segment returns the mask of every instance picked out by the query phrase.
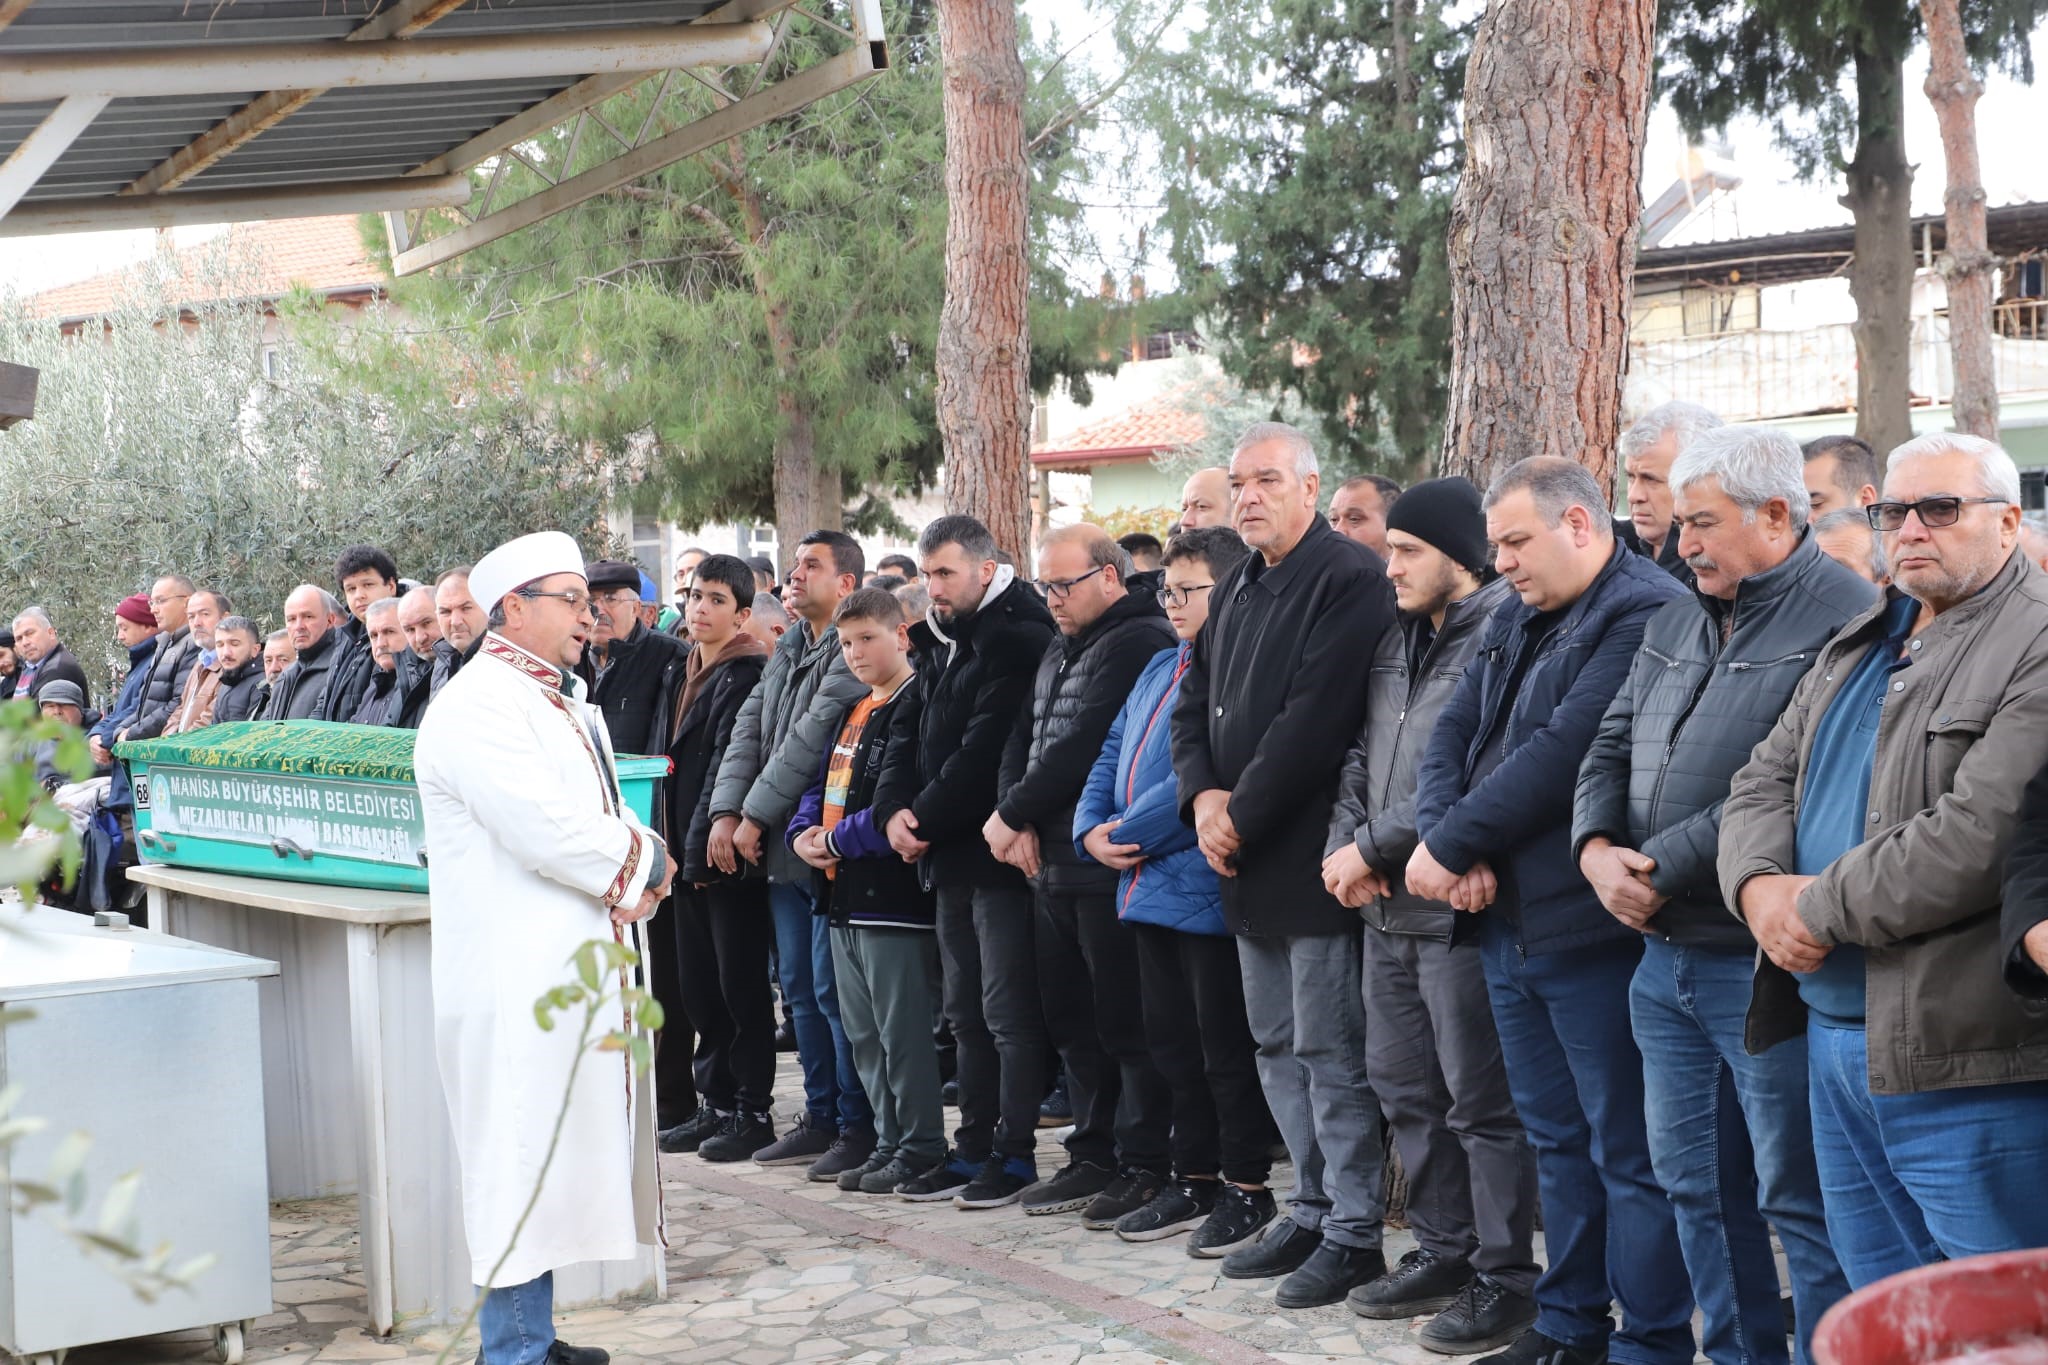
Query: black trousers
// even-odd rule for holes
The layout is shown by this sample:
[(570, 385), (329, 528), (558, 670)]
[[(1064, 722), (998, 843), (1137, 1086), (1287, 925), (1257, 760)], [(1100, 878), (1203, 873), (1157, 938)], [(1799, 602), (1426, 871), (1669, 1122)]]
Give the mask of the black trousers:
[(1193, 934), (1146, 923), (1127, 924), (1135, 942), (1146, 1037), (1155, 1066), (1171, 1090), (1173, 1171), (1180, 1176), (1215, 1176), (1244, 1185), (1263, 1185), (1271, 1174), (1271, 1148), (1279, 1140), (1256, 1068), (1256, 1044), (1248, 1025), (1237, 944), (1233, 936)]
[(1039, 998), (1030, 892), (1020, 883), (1016, 888), (938, 887), (936, 928), (941, 961), (944, 1007), (955, 1041), (960, 1120), (954, 1138), (957, 1154), (976, 1164), (992, 1155), (1031, 1159), (1035, 1150), (1038, 1112), (1045, 1093), (1044, 1059), (1045, 1025)]
[(1066, 1145), (1071, 1158), (1116, 1168), (1127, 1165), (1162, 1175), (1170, 1174), (1169, 1131), (1175, 1119), (1170, 1088), (1154, 1064), (1145, 1029), (1135, 936), (1117, 917), (1114, 891), (1039, 890), (1036, 900), (1038, 973), (1048, 1029), (1064, 1063), (1075, 1128)]
[(767, 966), (774, 935), (766, 882), (755, 880), (685, 888), (676, 895), (681, 996), (700, 1037), (695, 1063), (695, 1083), (703, 1101), (720, 1111), (769, 1112), (772, 1100), (775, 1059), (773, 1004)]
[(693, 1071), (697, 1037), (682, 991), (678, 928), (682, 895), (679, 889), (646, 924), (649, 960), (648, 984), (666, 1019), (656, 1038), (654, 1068), (658, 1128), (666, 1130), (688, 1120), (696, 1111), (698, 1100)]

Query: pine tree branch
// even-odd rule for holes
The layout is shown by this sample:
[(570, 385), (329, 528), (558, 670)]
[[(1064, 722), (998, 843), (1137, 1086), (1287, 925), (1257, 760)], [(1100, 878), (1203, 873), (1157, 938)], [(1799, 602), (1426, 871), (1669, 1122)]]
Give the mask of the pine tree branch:
[(1074, 104), (1053, 119), (1028, 141), (1026, 148), (1027, 156), (1035, 153), (1054, 136), (1112, 99), (1136, 71), (1156, 50), (1166, 31), (1184, 8), (1185, 0), (1175, 0), (1158, 23), (1140, 44), (1122, 71), (1106, 85), (1089, 97)]

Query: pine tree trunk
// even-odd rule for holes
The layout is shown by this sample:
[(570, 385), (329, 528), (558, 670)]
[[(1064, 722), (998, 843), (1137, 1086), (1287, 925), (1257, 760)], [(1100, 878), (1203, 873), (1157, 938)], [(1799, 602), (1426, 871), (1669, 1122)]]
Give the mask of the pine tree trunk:
[(811, 415), (794, 393), (786, 389), (777, 397), (781, 426), (773, 451), (774, 517), (779, 561), (785, 568), (800, 540), (814, 529), (843, 529), (843, 505), (836, 472), (820, 468), (816, 453), (815, 430)]
[(1479, 24), (1467, 68), (1465, 119), (1467, 159), (1453, 204), (1449, 243), (1454, 299), (1451, 376), (1441, 466), (1446, 474), (1464, 474), (1483, 488), (1498, 470), (1526, 456), (1545, 454), (1578, 460), (1609, 487), (1618, 434), (1640, 207), (1639, 179), (1648, 108), (1656, 0), (1493, 0)]
[(1946, 247), (1939, 264), (1946, 282), (1948, 319), (1953, 366), (1952, 429), (1998, 440), (1999, 400), (1994, 362), (1991, 279), (1998, 262), (1989, 250), (1985, 192), (1982, 185), (1974, 115), (1984, 87), (1969, 66), (1958, 0), (1922, 0), (1921, 10), (1928, 37), (1931, 67), (1924, 88), (1937, 116), (1946, 164), (1945, 219)]
[(1030, 428), (1027, 205), (1028, 177), (1023, 116), (1025, 86), (1014, 0), (938, 0), (937, 13), (944, 72), (945, 179), (948, 208), (944, 300), (936, 349), (937, 419), (944, 451), (944, 494), (949, 511), (974, 515), (990, 528), (998, 545), (1027, 563), (1031, 552), (1028, 448)]
[(1857, 434), (1882, 457), (1912, 436), (1910, 417), (1911, 288), (1914, 274), (1910, 200), (1912, 168), (1906, 159), (1903, 135), (1904, 108), (1903, 57), (1907, 46), (1880, 42), (1865, 33), (1854, 54), (1858, 132), (1857, 153), (1847, 169), (1847, 191), (1841, 201), (1854, 216), (1853, 255), (1848, 271), (1850, 292), (1858, 310), (1854, 331), (1858, 363)]

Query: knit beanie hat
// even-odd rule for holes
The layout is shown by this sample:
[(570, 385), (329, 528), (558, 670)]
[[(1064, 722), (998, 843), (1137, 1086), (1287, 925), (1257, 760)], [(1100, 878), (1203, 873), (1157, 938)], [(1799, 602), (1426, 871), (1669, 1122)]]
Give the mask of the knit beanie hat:
[(1421, 482), (1403, 491), (1385, 513), (1387, 528), (1417, 537), (1475, 574), (1483, 572), (1491, 557), (1479, 490), (1466, 478), (1454, 476)]
[(154, 629), (159, 625), (147, 597), (138, 593), (125, 598), (115, 609), (114, 614), (118, 617), (139, 625)]

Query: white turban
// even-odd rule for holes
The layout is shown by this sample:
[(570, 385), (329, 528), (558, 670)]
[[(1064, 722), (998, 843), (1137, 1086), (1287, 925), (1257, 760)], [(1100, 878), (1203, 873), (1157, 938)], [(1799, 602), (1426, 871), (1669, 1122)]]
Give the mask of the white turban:
[(544, 531), (521, 536), (494, 549), (477, 562), (470, 572), (469, 583), (474, 599), (488, 613), (513, 591), (537, 580), (559, 573), (586, 574), (581, 551), (572, 537), (560, 531)]

